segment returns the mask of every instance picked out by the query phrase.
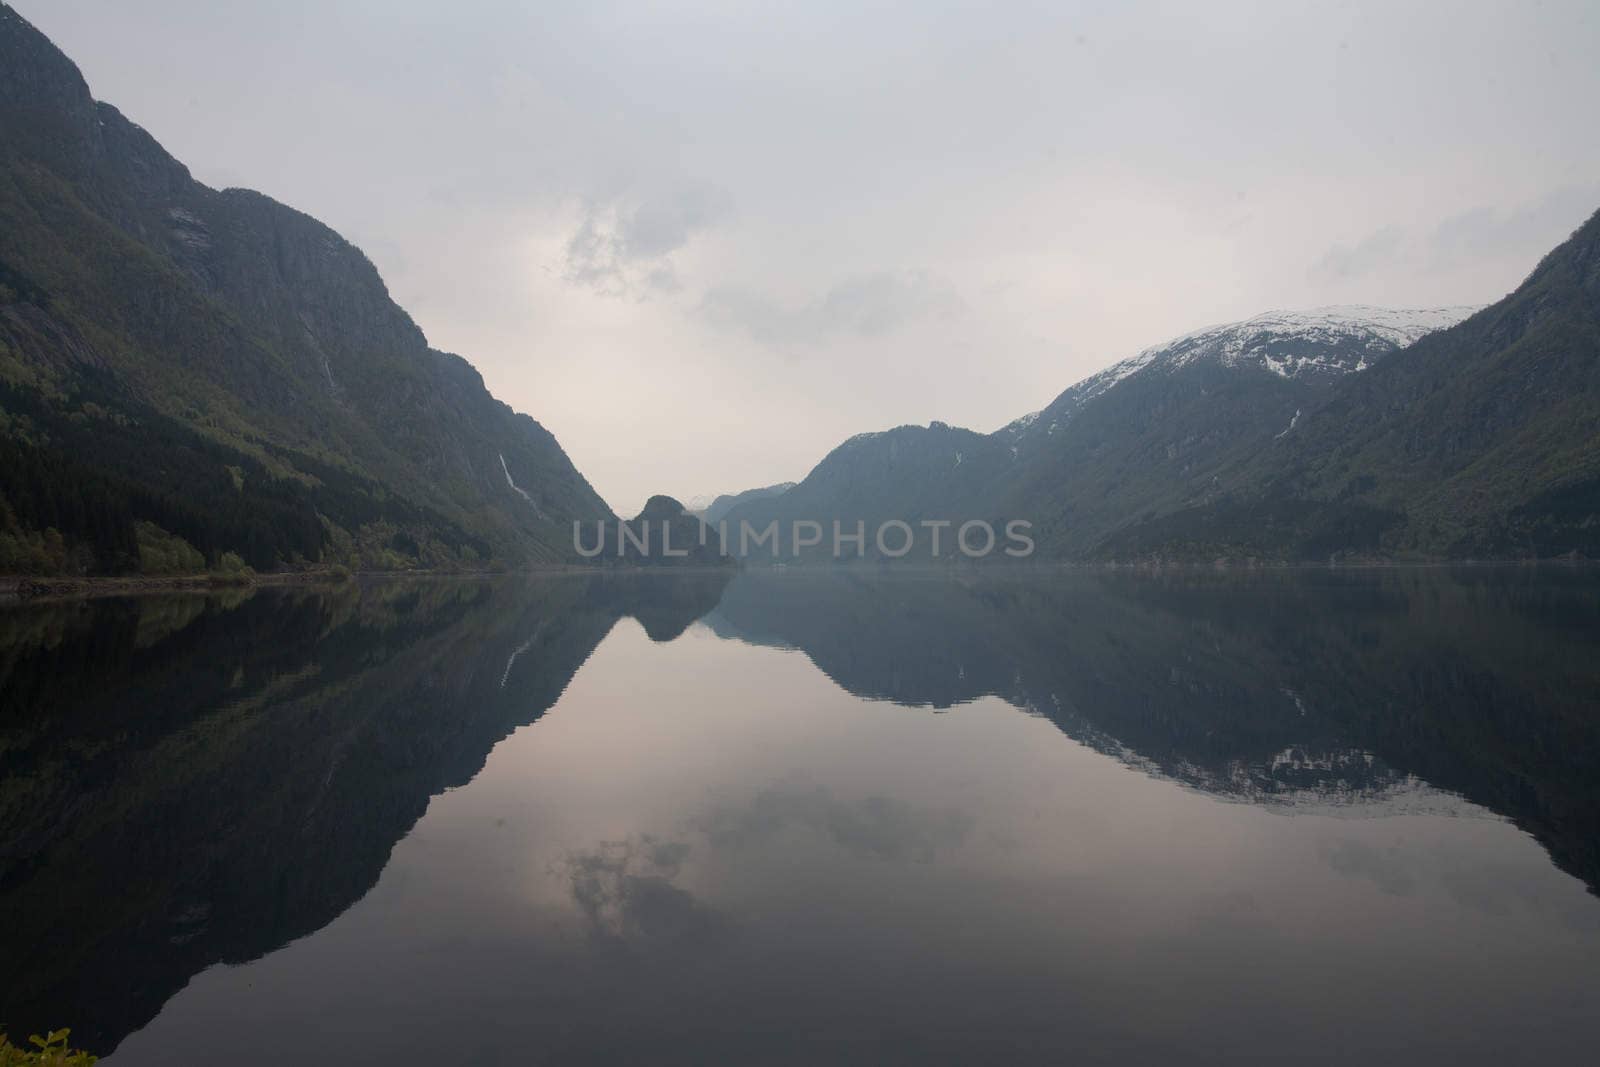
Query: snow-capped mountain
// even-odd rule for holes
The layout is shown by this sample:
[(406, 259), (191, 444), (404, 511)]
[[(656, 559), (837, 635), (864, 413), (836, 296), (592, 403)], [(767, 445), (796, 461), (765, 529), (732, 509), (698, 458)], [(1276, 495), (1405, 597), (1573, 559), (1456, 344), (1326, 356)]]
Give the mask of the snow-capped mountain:
[(1136, 375), (1169, 374), (1195, 364), (1209, 364), (1234, 370), (1260, 370), (1288, 380), (1331, 383), (1349, 374), (1364, 371), (1389, 354), (1433, 332), (1454, 325), (1479, 309), (1470, 305), (1423, 309), (1394, 309), (1363, 305), (1340, 305), (1297, 311), (1271, 311), (1247, 320), (1206, 327), (1144, 350), (1087, 378), (1065, 391), (1050, 407), (1015, 420), (999, 432), (1008, 439), (1020, 438), (1031, 431), (1048, 435), (1060, 429), (1062, 423), (1085, 404)]
[(1054, 556), (1082, 555), (1129, 523), (1214, 499), (1239, 471), (1265, 453), (1287, 449), (1315, 412), (1342, 386), (1420, 338), (1469, 317), (1474, 308), (1387, 309), (1366, 305), (1268, 312), (1243, 321), (1207, 327), (1151, 347), (1071, 386), (1046, 407), (987, 435), (938, 423), (855, 435), (830, 452), (801, 484), (775, 498), (743, 501), (728, 514), (758, 526), (773, 519), (876, 521), (892, 518), (1023, 518), (1033, 522), (1041, 549)]
[(1227, 366), (1256, 365), (1285, 377), (1321, 371), (1340, 373), (1365, 370), (1370, 364), (1368, 357), (1379, 358), (1428, 334), (1455, 324), (1479, 308), (1462, 306), (1427, 309), (1390, 309), (1365, 305), (1344, 305), (1300, 311), (1272, 311), (1241, 322), (1208, 327), (1147, 350), (1119, 367), (1160, 360), (1176, 366), (1198, 359), (1213, 359)]

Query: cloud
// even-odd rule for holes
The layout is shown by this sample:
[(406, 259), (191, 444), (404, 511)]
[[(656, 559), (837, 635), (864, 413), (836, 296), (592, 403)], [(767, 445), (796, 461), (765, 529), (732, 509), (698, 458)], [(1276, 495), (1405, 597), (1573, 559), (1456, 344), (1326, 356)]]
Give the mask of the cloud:
[(689, 854), (690, 846), (681, 842), (660, 840), (646, 833), (623, 841), (603, 842), (592, 850), (568, 855), (566, 865), (571, 895), (587, 922), (591, 936), (614, 941), (665, 946), (714, 940), (726, 930), (725, 918), (673, 883)]
[(1409, 896), (1414, 892), (1416, 879), (1412, 868), (1413, 860), (1397, 848), (1378, 849), (1369, 844), (1354, 839), (1344, 838), (1323, 849), (1324, 857), (1333, 869), (1340, 874), (1370, 881), (1386, 894), (1398, 896)]
[(727, 219), (732, 213), (732, 199), (724, 190), (699, 182), (632, 203), (588, 204), (578, 225), (566, 244), (562, 276), (568, 283), (585, 287), (604, 295), (640, 299), (679, 292), (683, 287), (671, 257), (690, 243), (694, 237)]
[(1352, 245), (1334, 244), (1309, 269), (1311, 280), (1322, 282), (1350, 280), (1390, 269), (1437, 274), (1485, 263), (1508, 262), (1532, 264), (1543, 253), (1569, 236), (1600, 203), (1600, 185), (1561, 186), (1533, 201), (1509, 208), (1485, 205), (1457, 213), (1427, 229), (1390, 224)]
[(1586, 220), (1600, 199), (1600, 185), (1562, 187), (1531, 203), (1508, 210), (1485, 206), (1457, 214), (1439, 223), (1424, 239), (1429, 260), (1437, 266), (1472, 258), (1485, 259), (1512, 256), (1531, 261), (1565, 238)]
[(736, 285), (719, 286), (707, 292), (698, 309), (705, 319), (724, 330), (743, 333), (761, 343), (775, 347), (814, 345), (839, 336), (877, 337), (891, 334), (919, 320), (950, 317), (962, 311), (965, 305), (949, 286), (925, 272), (883, 272), (847, 279), (832, 286), (825, 293), (797, 307), (786, 306), (756, 290)]
[(1311, 277), (1321, 280), (1343, 279), (1356, 277), (1393, 262), (1402, 251), (1406, 235), (1404, 228), (1389, 224), (1354, 245), (1336, 244), (1327, 250), (1311, 269)]

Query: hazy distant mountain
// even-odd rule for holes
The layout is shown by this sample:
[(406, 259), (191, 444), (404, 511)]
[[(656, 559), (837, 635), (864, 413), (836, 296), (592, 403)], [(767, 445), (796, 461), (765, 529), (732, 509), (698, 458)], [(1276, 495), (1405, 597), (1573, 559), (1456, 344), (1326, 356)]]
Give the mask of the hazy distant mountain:
[(494, 399), (466, 360), (432, 349), (363, 254), (323, 224), (253, 191), (208, 189), (117, 109), (95, 101), (73, 63), (10, 8), (0, 3), (0, 501), (0, 570), (115, 572), (214, 563), (227, 551), (260, 568), (305, 559), (385, 567), (570, 558), (571, 520), (609, 517), (609, 511), (543, 426)]
[[(915, 524), (920, 520), (973, 515), (985, 488), (985, 478), (967, 475), (984, 467), (992, 469), (1000, 453), (989, 438), (975, 432), (935, 422), (925, 427), (907, 425), (881, 432), (856, 435), (833, 450), (799, 483), (779, 496), (742, 502), (727, 512), (730, 546), (737, 552), (742, 521), (758, 529), (778, 519), (782, 536), (789, 539), (793, 521), (810, 520), (822, 523), (831, 537), (831, 522), (838, 519), (847, 533), (860, 520), (871, 532), (879, 523), (895, 519)], [(827, 539), (815, 552), (831, 556), (831, 543)], [(788, 556), (792, 548), (786, 539), (778, 554)], [(865, 547), (869, 555), (874, 552), (870, 532)]]
[[(676, 499), (665, 495), (651, 496), (638, 515), (624, 523), (629, 536), (616, 524), (607, 524), (604, 531), (605, 550), (590, 561), (600, 565), (624, 564), (646, 566), (722, 566), (732, 562), (722, 553), (717, 533)], [(601, 544), (601, 533), (593, 523), (579, 530), (580, 545), (585, 549)]]
[(1541, 262), (1517, 291), (1454, 327), (1425, 337), (1393, 358), (1339, 386), (1325, 405), (1305, 416), (1274, 450), (1263, 451), (1226, 483), (1216, 497), (1122, 533), (1101, 550), (1111, 556), (1261, 556), (1311, 559), (1348, 551), (1405, 557), (1547, 557), (1573, 553), (1600, 557), (1600, 216), (1599, 212)]
[(735, 494), (721, 494), (702, 506), (698, 507), (690, 506), (690, 510), (696, 512), (703, 521), (714, 525), (727, 515), (732, 508), (748, 501), (758, 500), (782, 494), (795, 486), (795, 482), (783, 482), (768, 486), (746, 490)]
[(728, 517), (761, 524), (773, 518), (856, 521), (946, 519), (1031, 520), (1042, 556), (1082, 556), (1131, 523), (1209, 500), (1221, 482), (1264, 450), (1273, 447), (1349, 378), (1360, 376), (1408, 343), (1468, 315), (1470, 307), (1405, 311), (1358, 306), (1270, 313), (1243, 322), (1208, 328), (1146, 350), (1066, 390), (1047, 407), (987, 435), (936, 423), (856, 436), (835, 449), (795, 488), (775, 499), (735, 507)]

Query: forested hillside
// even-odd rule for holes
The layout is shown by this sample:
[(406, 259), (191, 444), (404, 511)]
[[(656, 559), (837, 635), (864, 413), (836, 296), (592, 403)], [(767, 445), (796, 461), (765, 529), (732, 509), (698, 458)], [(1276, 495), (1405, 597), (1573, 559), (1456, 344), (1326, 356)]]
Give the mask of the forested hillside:
[(117, 109), (94, 100), (74, 64), (12, 9), (0, 6), (0, 572), (117, 574), (250, 566), (261, 569), (329, 562), (384, 568), (505, 565), (571, 559), (571, 521), (610, 518), (610, 512), (544, 427), (493, 398), (465, 359), (432, 349), (361, 251), (314, 219), (247, 189), (208, 189)]

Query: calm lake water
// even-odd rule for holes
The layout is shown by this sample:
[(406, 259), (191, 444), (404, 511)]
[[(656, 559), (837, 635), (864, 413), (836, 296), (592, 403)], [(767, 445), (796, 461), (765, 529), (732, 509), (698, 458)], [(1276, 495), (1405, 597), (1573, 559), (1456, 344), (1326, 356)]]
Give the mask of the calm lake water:
[(104, 601), (0, 610), (0, 1020), (14, 1036), (61, 1025), (115, 1067), (155, 1064), (893, 1063), (1590, 1062), (1600, 1026), (1600, 573), (1485, 569), (1206, 574), (681, 573), (425, 583)]

